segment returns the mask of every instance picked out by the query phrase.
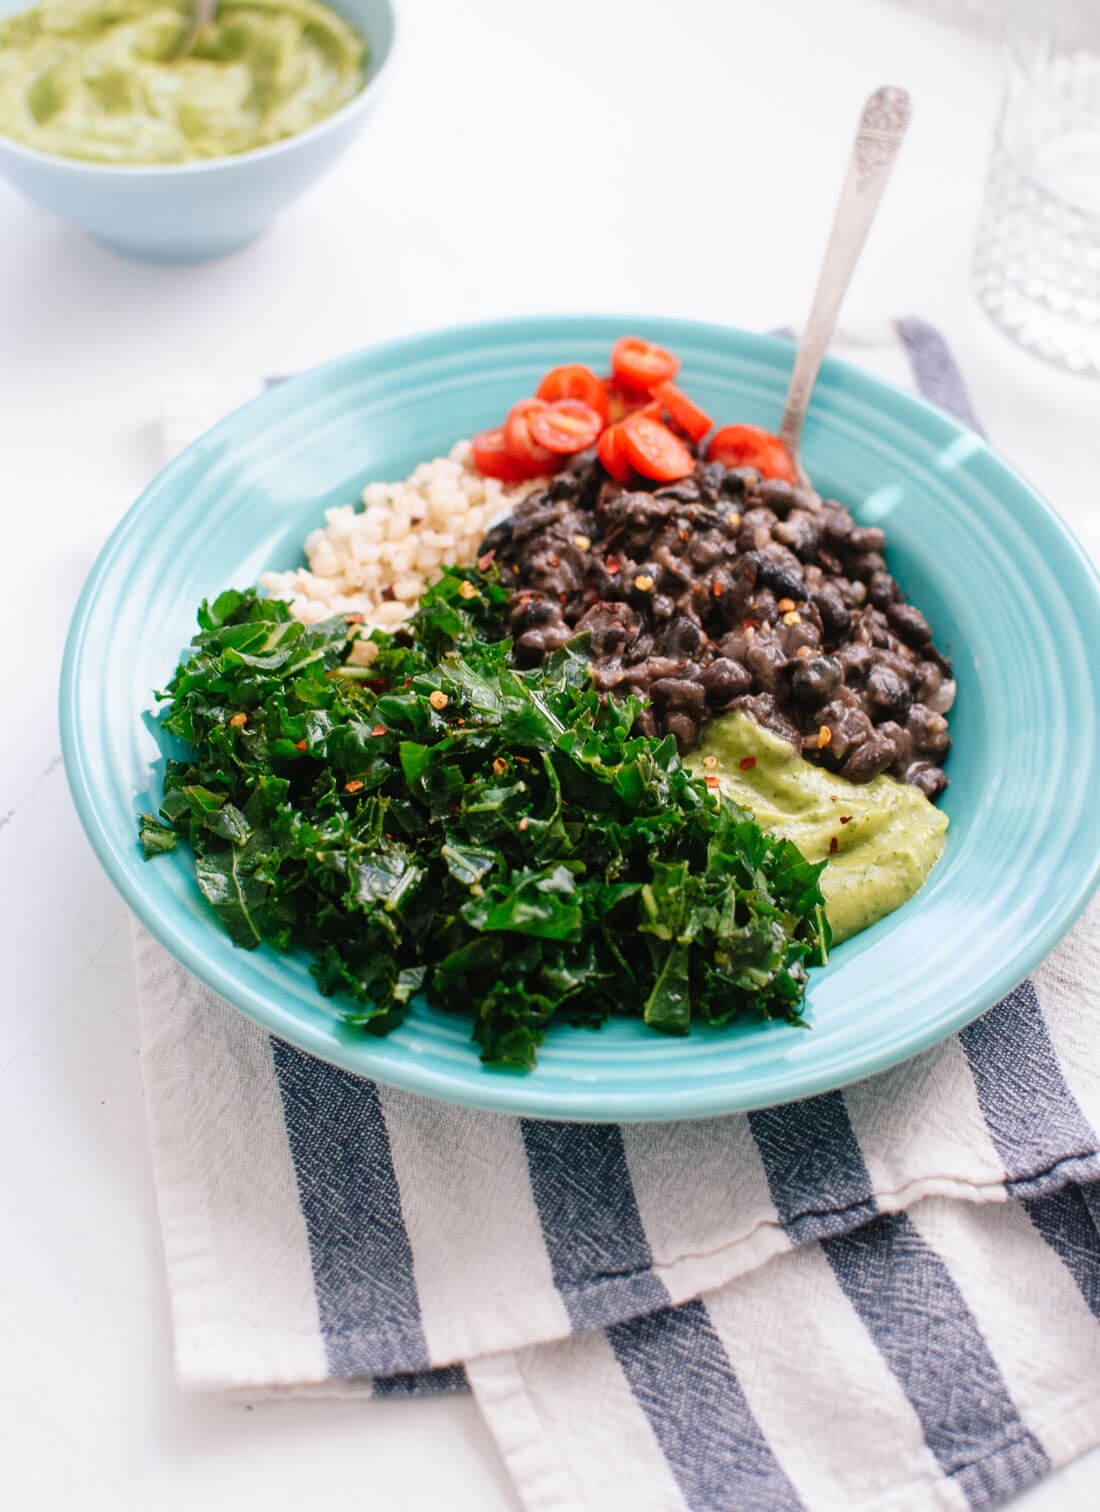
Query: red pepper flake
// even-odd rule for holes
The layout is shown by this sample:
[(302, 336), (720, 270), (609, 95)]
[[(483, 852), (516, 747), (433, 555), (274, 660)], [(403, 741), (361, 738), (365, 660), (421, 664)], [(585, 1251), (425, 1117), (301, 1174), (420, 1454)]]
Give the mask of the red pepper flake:
[(518, 754), (514, 756), (514, 761), (524, 764), (530, 764), (530, 758)]
[(608, 556), (605, 560), (605, 567), (607, 572), (611, 575), (617, 575), (621, 570), (621, 563), (616, 557)]
[(756, 766), (757, 757), (749, 755), (740, 759), (739, 765), (741, 770), (749, 770)]
[(567, 593), (563, 592), (559, 595), (560, 601), (563, 605), (567, 603), (568, 599)]
[(845, 825), (852, 821), (851, 820), (852, 816), (846, 816), (842, 815), (839, 819), (840, 825)]
[(495, 547), (488, 551), (478, 558), (477, 562), (478, 570), (485, 572), (494, 560), (496, 553)]
[(404, 686), (407, 687), (411, 686), (412, 680), (411, 676), (405, 678), (404, 682)]
[(519, 575), (520, 569), (518, 565), (513, 565), (512, 569), (513, 575)]
[(384, 725), (378, 724), (371, 731), (372, 736), (380, 736), (386, 734), (387, 730)]
[(678, 531), (678, 536), (680, 540), (685, 541), (690, 538), (690, 531), (686, 529), (682, 529)]
[(518, 829), (525, 832), (528, 827), (528, 819), (525, 817), (520, 820), (518, 824)]
[(239, 729), (244, 727), (247, 722), (247, 713), (240, 712), (233, 715), (229, 721), (230, 726)]
[(464, 726), (466, 722), (463, 717), (459, 717), (456, 722), (460, 726)]
[(707, 787), (712, 790), (720, 787), (720, 778), (716, 775), (708, 775), (704, 779)]
[(387, 586), (382, 589), (380, 596), (381, 600), (385, 602), (394, 602), (396, 597), (394, 590), (391, 586)]
[(745, 618), (742, 622), (742, 628), (747, 630), (757, 628), (759, 622), (752, 618)]
[(838, 837), (834, 835), (830, 839), (828, 851), (830, 855), (835, 855), (839, 848), (839, 841)]
[(712, 584), (711, 592), (714, 597), (721, 597), (724, 592), (724, 585), (720, 580), (715, 580)]
[(305, 751), (308, 749), (306, 740), (300, 740), (295, 743), (295, 747), (300, 751)]
[(697, 583), (692, 586), (692, 592), (693, 596), (699, 596), (702, 592), (702, 585)]
[(345, 791), (349, 793), (355, 793), (363, 789), (364, 785), (363, 781), (358, 779), (349, 780), (345, 785)]
[(345, 622), (350, 625), (355, 625), (362, 624), (364, 619), (364, 615), (357, 613), (351, 613), (344, 616)]

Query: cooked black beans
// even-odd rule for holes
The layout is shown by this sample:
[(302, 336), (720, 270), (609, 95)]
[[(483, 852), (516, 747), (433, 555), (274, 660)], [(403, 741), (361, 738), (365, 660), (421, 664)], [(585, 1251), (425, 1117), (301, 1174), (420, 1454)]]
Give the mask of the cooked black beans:
[(635, 692), (653, 701), (638, 719), (639, 730), (672, 733), (683, 751), (695, 745), (708, 718), (735, 707), (796, 744), (808, 758), (861, 783), (886, 770), (934, 798), (947, 783), (941, 767), (950, 745), (946, 716), (956, 696), (949, 660), (935, 647), (927, 619), (904, 599), (884, 560), (885, 534), (878, 527), (858, 525), (844, 506), (778, 480), (762, 480), (754, 471), (701, 463), (693, 476), (664, 487), (623, 487), (610, 479), (590, 452), (521, 502), (513, 517), (492, 529), (481, 550), (493, 550), (512, 593), (509, 616), (518, 662), (532, 666), (577, 632), (588, 634), (595, 686), (620, 696)]

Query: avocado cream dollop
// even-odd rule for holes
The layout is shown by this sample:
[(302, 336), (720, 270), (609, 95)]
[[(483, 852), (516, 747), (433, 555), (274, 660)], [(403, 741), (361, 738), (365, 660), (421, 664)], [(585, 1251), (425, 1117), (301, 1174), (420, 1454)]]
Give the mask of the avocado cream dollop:
[(714, 721), (687, 762), (696, 772), (718, 776), (723, 790), (764, 827), (794, 842), (809, 860), (828, 862), (820, 880), (834, 942), (849, 938), (897, 909), (920, 889), (944, 848), (948, 818), (916, 789), (882, 774), (866, 784), (855, 784), (803, 759), (791, 744), (737, 712)]
[(222, 0), (214, 25), (200, 30), (189, 55), (176, 57), (191, 26), (193, 7), (189, 0), (44, 0), (40, 5), (0, 22), (0, 134), (49, 154), (115, 165), (169, 164), (241, 153), (301, 132), (346, 103), (364, 86), (367, 49), (363, 38), (331, 9), (315, 0)]

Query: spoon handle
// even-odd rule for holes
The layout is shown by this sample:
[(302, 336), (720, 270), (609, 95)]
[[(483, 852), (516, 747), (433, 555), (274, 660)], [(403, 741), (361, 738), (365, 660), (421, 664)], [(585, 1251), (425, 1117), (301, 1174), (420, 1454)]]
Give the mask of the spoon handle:
[(794, 365), (779, 435), (796, 461), (802, 428), (817, 375), (835, 326), (837, 314), (910, 119), (911, 107), (909, 94), (904, 88), (885, 86), (875, 91), (865, 104), (853, 146), (847, 173), (811, 306)]

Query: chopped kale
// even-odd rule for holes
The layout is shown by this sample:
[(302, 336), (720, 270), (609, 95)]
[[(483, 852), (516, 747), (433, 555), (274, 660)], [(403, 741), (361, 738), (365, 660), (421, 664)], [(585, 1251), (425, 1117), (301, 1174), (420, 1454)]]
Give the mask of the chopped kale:
[(828, 934), (818, 882), (821, 869), (683, 767), (674, 743), (631, 734), (640, 702), (602, 697), (592, 687), (583, 643), (568, 644), (533, 672), (513, 668), (502, 618), (507, 596), (496, 570), (452, 569), (424, 595), (412, 621), (394, 633), (372, 632), (373, 661), (348, 660), (360, 629), (341, 617), (307, 628), (280, 603), (233, 590), (199, 609), (199, 633), (168, 689), (163, 728), (192, 748), (188, 761), (169, 761), (160, 816), (142, 815), (140, 837), (147, 858), (188, 841), (201, 890), (236, 944), (308, 949), (321, 991), (338, 995), (347, 1020), (375, 1034), (392, 1030), (421, 991), (433, 1005), (469, 1017), (484, 1060), (529, 1070), (552, 1019), (594, 1025), (614, 1014), (640, 1015), (654, 1029), (684, 1035), (694, 1023), (726, 1024), (746, 1017), (800, 1023), (809, 964), (825, 958)]

